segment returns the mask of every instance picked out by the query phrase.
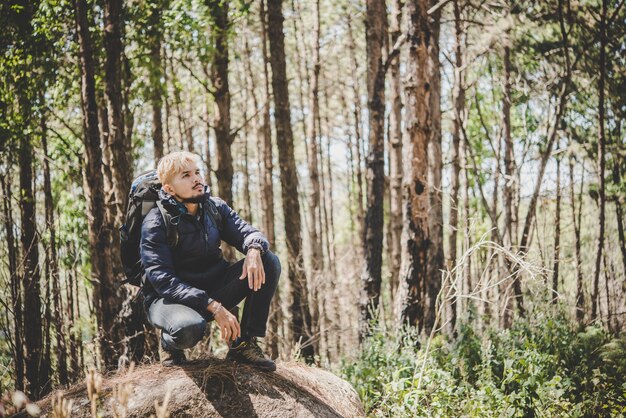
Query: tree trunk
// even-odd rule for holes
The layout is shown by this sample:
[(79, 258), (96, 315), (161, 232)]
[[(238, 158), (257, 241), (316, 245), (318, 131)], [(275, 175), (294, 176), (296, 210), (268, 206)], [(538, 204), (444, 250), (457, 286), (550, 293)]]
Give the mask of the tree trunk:
[[(325, 132), (326, 142), (325, 156), (326, 166), (326, 175), (327, 183), (325, 183), (323, 188), (326, 231), (329, 274), (333, 277), (337, 277), (334, 217), (334, 202), (333, 189), (334, 177), (332, 167), (331, 149), (332, 129), (329, 117), (329, 113), (331, 109), (329, 105), (329, 79), (325, 78), (326, 81), (324, 90), (324, 129), (319, 130)], [(327, 327), (327, 332), (325, 336), (328, 361), (336, 360), (339, 353), (337, 346), (338, 340), (335, 334), (330, 333), (333, 329), (337, 329), (339, 323), (340, 323), (337, 306), (338, 302), (337, 291), (337, 280), (329, 280), (326, 285), (323, 298), (324, 304), (323, 308)]]
[(24, 360), (23, 317), (22, 290), (22, 284), (18, 266), (18, 249), (14, 233), (14, 227), (15, 223), (13, 217), (14, 209), (11, 204), (13, 200), (11, 185), (10, 169), (4, 174), (0, 175), (0, 183), (2, 187), (4, 220), (4, 225), (6, 232), (6, 240), (8, 256), (8, 264), (10, 277), (11, 295), (11, 306), (14, 318), (14, 336), (13, 341), (15, 364), (14, 368), (15, 372), (14, 379), (16, 390), (24, 391), (25, 359)]
[(233, 137), (230, 132), (230, 97), (228, 73), (229, 69), (229, 50), (228, 39), (229, 21), (228, 17), (229, 1), (207, 0), (206, 5), (208, 6), (212, 21), (212, 38), (214, 49), (211, 65), (211, 79), (214, 91), (214, 97), (215, 103), (213, 124), (216, 137), (217, 165), (216, 173), (219, 196), (226, 201), (229, 205), (233, 204), (232, 197), (233, 163), (231, 149), (233, 141)]
[(561, 158), (557, 155), (556, 164), (557, 173), (556, 178), (556, 201), (555, 214), (554, 251), (553, 266), (552, 289), (551, 299), (553, 303), (556, 303), (558, 299), (558, 286), (560, 254), (561, 217), (560, 215), (561, 207), (561, 175), (560, 162)]
[[(397, 55), (392, 61), (390, 67), (390, 93), (391, 109), (389, 115), (389, 152), (390, 209), (389, 230), (390, 239), (388, 245), (390, 249), (390, 287), (392, 302), (392, 306), (395, 306), (396, 293), (398, 288), (401, 262), (402, 207), (402, 179), (403, 175), (402, 164), (402, 107), (400, 65), (400, 59)], [(401, 33), (402, 5), (401, 0), (394, 0), (390, 25), (391, 45), (395, 45)]]
[[(441, 183), (443, 164), (441, 149), (442, 138), (441, 129), (441, 67), (439, 59), (439, 40), (441, 7), (431, 15), (431, 37), (429, 43), (429, 71), (428, 76), (430, 84), (429, 104), (432, 127), (428, 150), (429, 172), (429, 194), (430, 208), (428, 215), (430, 246), (428, 251), (427, 282), (427, 291), (424, 296), (426, 330), (430, 331), (434, 325), (436, 320), (435, 316), (437, 311), (437, 299), (441, 289), (442, 273), (444, 266), (444, 261), (442, 188)], [(431, 8), (438, 2), (431, 0)]]
[(355, 129), (355, 135), (356, 167), (357, 193), (357, 205), (358, 233), (359, 239), (363, 239), (364, 235), (364, 221), (365, 217), (364, 213), (363, 200), (364, 190), (363, 192), (362, 158), (361, 145), (363, 138), (361, 127), (361, 97), (359, 85), (359, 69), (356, 51), (356, 43), (354, 39), (353, 31), (351, 21), (351, 16), (348, 12), (346, 16), (347, 21), (349, 49), (352, 67), (353, 110)]
[(595, 265), (592, 298), (592, 305), (591, 320), (595, 320), (598, 314), (599, 282), (605, 235), (605, 133), (605, 85), (606, 67), (606, 47), (607, 41), (606, 30), (607, 0), (603, 0), (600, 25), (600, 55), (599, 59), (600, 73), (598, 81), (599, 98), (598, 121), (599, 126), (598, 141), (597, 158), (599, 181), (599, 232)]
[[(270, 111), (271, 91), (270, 92), (269, 58), (267, 48), (267, 22), (265, 0), (260, 0), (260, 7), (262, 51), (263, 55), (264, 93), (263, 97), (264, 101), (262, 115), (261, 133), (259, 142), (260, 170), (260, 182), (263, 231), (266, 235), (273, 248), (275, 244), (274, 195), (272, 175), (273, 175), (273, 158)], [(279, 333), (281, 329), (282, 319), (281, 292), (278, 288), (272, 301), (272, 312), (269, 322), (271, 333), (268, 343), (271, 357), (275, 358), (279, 356), (278, 341)], [(252, 78), (251, 68), (249, 76)]]
[(52, 324), (52, 310), (50, 282), (49, 254), (48, 248), (44, 248), (43, 273), (43, 280), (45, 291), (45, 295), (43, 299), (43, 307), (42, 305), (43, 315), (42, 327), (43, 333), (43, 354), (41, 358), (40, 368), (39, 371), (42, 376), (49, 376), (47, 380), (42, 382), (40, 392), (41, 395), (49, 393), (51, 390), (52, 379), (54, 378), (51, 367), (52, 355), (51, 330)]
[[(319, 299), (318, 295), (321, 291), (321, 276), (324, 264), (321, 232), (322, 234), (322, 223), (320, 213), (321, 196), (320, 191), (319, 148), (318, 139), (319, 133), (318, 129), (319, 109), (319, 78), (321, 65), (319, 56), (320, 44), (320, 33), (319, 0), (314, 2), (313, 21), (313, 33), (312, 66), (309, 77), (309, 99), (307, 125), (308, 166), (310, 185), (308, 196), (308, 236), (310, 251), (311, 270), (309, 280), (312, 299), (312, 312), (313, 328), (315, 333), (320, 333), (321, 323), (319, 308)], [(316, 346), (316, 351), (319, 352), (319, 342)]]
[(163, 73), (161, 50), (162, 46), (163, 36), (161, 17), (162, 13), (166, 6), (167, 1), (155, 0), (148, 5), (150, 9), (149, 21), (147, 27), (147, 35), (149, 47), (150, 67), (150, 99), (152, 110), (152, 124), (151, 129), (154, 146), (154, 159), (156, 163), (164, 154), (163, 126), (162, 115), (163, 100), (162, 96), (164, 87), (162, 83)]
[(58, 367), (59, 383), (63, 385), (69, 384), (67, 364), (67, 353), (66, 342), (63, 313), (61, 305), (60, 275), (59, 275), (54, 207), (51, 184), (50, 171), (45, 119), (42, 119), (42, 144), (44, 155), (43, 165), (46, 227), (49, 233), (48, 253), (47, 257), (48, 261), (49, 277), (52, 287), (53, 308), (52, 317), (55, 329), (56, 343), (56, 351)]
[(308, 71), (309, 63), (309, 58), (306, 46), (300, 29), (303, 25), (303, 21), (301, 15), (303, 13), (300, 8), (297, 8), (294, 0), (291, 0), (291, 10), (295, 17), (292, 21), (293, 25), (295, 55), (295, 59), (297, 63), (297, 68), (298, 88), (296, 89), (298, 97), (298, 106), (300, 109), (300, 122), (308, 162), (309, 152), (307, 145), (307, 119), (305, 113), (305, 105), (304, 93), (309, 87), (310, 83)]
[[(28, 382), (28, 392), (31, 398), (36, 399), (40, 397), (42, 387), (47, 381), (49, 376), (41, 372), (46, 368), (43, 364), (43, 341), (41, 295), (40, 279), (41, 275), (39, 264), (39, 241), (36, 229), (35, 197), (33, 187), (33, 156), (32, 139), (28, 133), (25, 137), (21, 138), (19, 152), (20, 186), (19, 200), (20, 204), (21, 220), (22, 269), (23, 273), (24, 301), (23, 307), (24, 323), (29, 325), (24, 328), (26, 378)], [(26, 128), (30, 122), (31, 112), (30, 103), (24, 97), (20, 97), (20, 111)]]
[(425, 307), (424, 296), (429, 294), (427, 287), (427, 261), (429, 242), (428, 217), (429, 205), (429, 193), (427, 181), (429, 163), (428, 158), (428, 143), (431, 136), (432, 124), (430, 104), (430, 85), (428, 65), (429, 57), (429, 46), (432, 35), (427, 12), (430, 2), (426, 0), (412, 0), (407, 2), (407, 13), (409, 25), (408, 40), (407, 76), (404, 87), (405, 92), (406, 122), (404, 145), (408, 147), (404, 154), (403, 209), (404, 226), (403, 231), (403, 270), (401, 321), (427, 331), (430, 324), (425, 323)]
[(336, 276), (336, 257), (335, 238), (334, 215), (333, 178), (331, 152), (331, 142), (332, 134), (328, 114), (331, 110), (330, 109), (328, 98), (329, 97), (328, 86), (327, 82), (324, 91), (324, 105), (325, 111), (324, 116), (326, 136), (326, 177), (328, 180), (328, 187), (324, 187), (325, 192), (325, 202), (324, 206), (328, 211), (328, 221), (326, 226), (328, 241), (328, 254), (330, 271), (333, 276)]
[[(614, 200), (616, 212), (619, 245), (623, 264), (624, 272), (626, 275), (626, 240), (624, 224), (624, 213), (622, 203), (618, 195)], [(619, 185), (621, 177), (618, 158), (614, 158), (613, 165), (613, 182)], [(621, 138), (621, 124), (619, 121), (618, 124), (617, 138)]]
[[(504, 85), (502, 105), (504, 137), (505, 148), (504, 155), (505, 176), (504, 193), (504, 219), (503, 246), (512, 251), (514, 219), (513, 202), (515, 191), (516, 167), (514, 153), (514, 146), (511, 134), (511, 119), (510, 115), (511, 103), (511, 71), (510, 48), (510, 32), (506, 31), (503, 55), (504, 77)], [(499, 288), (499, 293), (501, 309), (500, 324), (502, 327), (507, 328), (511, 326), (512, 303), (510, 291), (510, 285), (508, 281), (503, 281)], [(506, 271), (502, 274), (510, 275), (510, 271)]]
[(111, 168), (115, 193), (115, 225), (122, 225), (125, 212), (127, 196), (133, 178), (132, 159), (132, 149), (130, 138), (126, 138), (124, 107), (124, 102), (122, 94), (122, 59), (123, 47), (121, 39), (122, 35), (122, 2), (115, 0), (104, 0), (104, 43), (106, 54), (104, 71), (105, 96), (107, 105), (109, 132), (108, 143), (111, 154)]
[(254, 89), (244, 81), (247, 77), (243, 74), (239, 81), (245, 87), (244, 102), (242, 105), (242, 114), (244, 123), (243, 130), (243, 134), (241, 139), (243, 150), (243, 157), (240, 161), (240, 169), (243, 177), (242, 180), (243, 183), (242, 188), (243, 201), (239, 203), (238, 207), (242, 208), (241, 213), (242, 218), (253, 225), (254, 223), (251, 206), (250, 185), (249, 156), (249, 137), (250, 135), (248, 117), (248, 108), (250, 90)]
[(83, 113), (83, 126), (84, 134), (82, 139), (85, 147), (85, 161), (84, 182), (87, 186), (85, 190), (88, 211), (91, 215), (88, 229), (92, 270), (91, 279), (94, 287), (93, 294), (95, 312), (99, 327), (99, 343), (103, 362), (106, 367), (111, 367), (117, 364), (117, 357), (122, 350), (124, 342), (124, 329), (120, 314), (122, 303), (124, 299), (122, 288), (114, 277), (112, 268), (111, 227), (106, 221), (103, 193), (102, 157), (95, 89), (93, 51), (89, 31), (87, 16), (87, 4), (85, 0), (75, 0), (74, 3), (78, 37), (81, 79), (81, 101)]
[(366, 177), (368, 182), (367, 207), (364, 229), (364, 252), (365, 260), (361, 276), (362, 284), (362, 290), (360, 302), (361, 318), (361, 339), (366, 335), (368, 322), (377, 315), (382, 279), (381, 275), (382, 261), (384, 182), (384, 148), (385, 76), (382, 58), (387, 26), (385, 0), (367, 0), (366, 31), (367, 66), (369, 154), (367, 160), (367, 172)]
[(282, 0), (268, 0), (268, 33), (270, 48), (270, 59), (272, 70), (272, 85), (274, 94), (276, 135), (279, 154), (280, 173), (286, 241), (288, 253), (288, 260), (289, 280), (291, 287), (291, 299), (290, 312), (292, 316), (291, 326), (293, 339), (301, 344), (302, 354), (307, 361), (312, 361), (315, 354), (311, 332), (311, 316), (307, 304), (308, 299), (306, 278), (304, 274), (301, 250), (301, 229), (300, 206), (298, 199), (298, 181), (295, 163), (294, 148), (286, 71), (282, 8)]
[(504, 155), (505, 175), (504, 200), (504, 228), (503, 235), (505, 247), (510, 249), (512, 245), (513, 211), (514, 187), (516, 175), (516, 169), (513, 144), (511, 133), (511, 118), (510, 114), (511, 104), (511, 70), (510, 49), (509, 40), (511, 35), (507, 32), (506, 42), (504, 48), (503, 62), (504, 66), (504, 86), (502, 106), (505, 149)]
[(581, 247), (581, 230), (580, 232), (582, 205), (582, 189), (584, 181), (584, 166), (582, 171), (583, 175), (581, 179), (580, 208), (577, 216), (576, 203), (576, 196), (574, 186), (574, 168), (573, 157), (569, 157), (569, 174), (570, 198), (574, 236), (575, 254), (576, 288), (576, 318), (580, 325), (583, 323), (584, 317), (584, 310), (585, 302), (584, 297), (582, 268)]
[(205, 177), (207, 186), (212, 190), (212, 161), (211, 140), (210, 109), (209, 97), (207, 95), (205, 102), (205, 120), (206, 118), (205, 135), (206, 139), (205, 160), (206, 172)]
[[(75, 313), (74, 280), (71, 267), (67, 269), (66, 276), (67, 302), (66, 311), (68, 334), (69, 332), (69, 351), (70, 363), (69, 372), (71, 377), (73, 382), (79, 375), (80, 365), (79, 367), (78, 348), (78, 342), (76, 330), (74, 327), (76, 315)], [(68, 257), (71, 257), (71, 251), (68, 245), (66, 249)]]
[[(452, 164), (450, 210), (450, 219), (449, 252), (447, 267), (450, 272), (455, 268), (457, 261), (457, 238), (458, 234), (460, 206), (459, 197), (460, 173), (460, 147), (465, 111), (465, 93), (463, 63), (464, 54), (462, 41), (463, 31), (461, 19), (461, 10), (459, 6), (459, 0), (454, 0), (455, 38), (455, 58), (453, 96), (452, 100), (454, 105), (452, 143), (450, 151), (450, 159)], [(449, 329), (453, 335), (456, 328), (457, 313), (456, 296), (460, 284), (450, 282), (449, 286), (456, 285), (450, 294), (450, 302), (448, 306), (448, 312), (446, 316), (449, 321)], [(460, 277), (456, 272), (450, 280)]]

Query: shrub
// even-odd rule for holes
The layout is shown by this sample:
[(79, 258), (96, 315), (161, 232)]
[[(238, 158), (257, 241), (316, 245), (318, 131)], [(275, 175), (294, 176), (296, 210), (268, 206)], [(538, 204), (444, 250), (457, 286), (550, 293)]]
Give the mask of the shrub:
[(427, 354), (424, 349), (426, 341), (419, 339), (414, 330), (406, 329), (393, 333), (374, 325), (357, 359), (350, 362), (344, 360), (342, 370), (344, 377), (351, 382), (358, 392), (369, 416), (381, 417), (494, 416), (521, 417), (550, 416), (559, 417), (626, 416), (626, 385), (623, 378), (626, 374), (626, 337), (612, 337), (603, 327), (592, 325), (581, 331), (561, 314), (534, 315), (532, 319), (519, 320), (508, 330), (489, 329), (479, 334), (468, 324), (460, 324), (457, 340), (447, 341), (441, 336), (434, 337)]

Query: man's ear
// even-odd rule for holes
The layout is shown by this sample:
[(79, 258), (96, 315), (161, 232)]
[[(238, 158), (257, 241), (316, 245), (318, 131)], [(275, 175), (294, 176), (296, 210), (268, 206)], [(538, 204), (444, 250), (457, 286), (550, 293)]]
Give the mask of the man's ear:
[(174, 191), (172, 187), (168, 184), (163, 184), (162, 187), (163, 190), (167, 193), (171, 195), (172, 195)]

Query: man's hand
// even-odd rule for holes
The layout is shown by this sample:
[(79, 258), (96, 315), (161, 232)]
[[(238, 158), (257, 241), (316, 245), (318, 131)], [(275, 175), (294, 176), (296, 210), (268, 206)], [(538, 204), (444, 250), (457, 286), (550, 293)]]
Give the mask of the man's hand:
[(242, 269), (242, 273), (239, 279), (242, 280), (248, 277), (249, 288), (257, 292), (265, 282), (265, 274), (260, 252), (257, 248), (253, 248), (248, 250)]
[(207, 310), (214, 315), (214, 318), (220, 329), (222, 339), (228, 344), (237, 338), (241, 336), (240, 324), (238, 323), (237, 318), (217, 301), (212, 301), (207, 308)]

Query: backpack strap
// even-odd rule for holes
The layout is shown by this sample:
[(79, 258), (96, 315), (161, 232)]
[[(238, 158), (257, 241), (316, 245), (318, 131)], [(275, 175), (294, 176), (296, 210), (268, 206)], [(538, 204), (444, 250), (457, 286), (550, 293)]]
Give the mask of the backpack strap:
[(208, 208), (207, 213), (211, 219), (217, 227), (220, 234), (223, 230), (223, 220), (221, 215), (215, 204), (211, 198), (207, 198), (209, 199), (206, 199), (208, 203)]
[(164, 207), (161, 201), (157, 199), (156, 203), (163, 218), (166, 226), (167, 236), (167, 243), (171, 248), (175, 248), (178, 244), (178, 231), (177, 227), (178, 223), (173, 223), (173, 217)]

